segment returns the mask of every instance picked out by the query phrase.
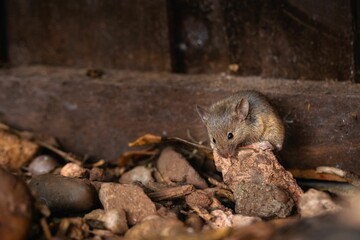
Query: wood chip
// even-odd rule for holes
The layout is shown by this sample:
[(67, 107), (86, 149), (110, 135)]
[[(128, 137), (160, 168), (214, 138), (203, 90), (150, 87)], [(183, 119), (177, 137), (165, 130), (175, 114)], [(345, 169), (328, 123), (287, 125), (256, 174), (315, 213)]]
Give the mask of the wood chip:
[(193, 185), (184, 185), (182, 186), (178, 186), (172, 187), (156, 190), (153, 192), (147, 193), (148, 196), (154, 201), (158, 201), (175, 199), (178, 198), (183, 197), (193, 192), (195, 189)]

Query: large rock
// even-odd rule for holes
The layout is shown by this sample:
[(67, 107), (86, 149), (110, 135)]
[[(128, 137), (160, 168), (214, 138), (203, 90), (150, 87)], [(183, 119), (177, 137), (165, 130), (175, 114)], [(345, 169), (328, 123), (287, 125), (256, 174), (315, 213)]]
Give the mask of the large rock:
[(203, 189), (208, 187), (205, 181), (195, 170), (181, 154), (177, 152), (171, 147), (166, 147), (168, 148), (163, 149), (159, 158), (157, 162), (157, 167), (162, 176), (170, 181), (191, 184), (198, 188)]
[(27, 239), (30, 231), (32, 216), (31, 195), (25, 183), (0, 167), (0, 210), (1, 214), (0, 221), (0, 233), (1, 239), (6, 240), (16, 240)]
[(68, 214), (88, 212), (96, 207), (99, 201), (97, 195), (95, 188), (91, 185), (89, 181), (82, 179), (71, 178), (65, 177), (59, 175), (51, 174), (46, 174), (33, 177), (30, 183), (30, 187), (35, 191), (41, 200), (45, 202), (53, 213), (58, 214)]
[(156, 209), (155, 205), (148, 197), (141, 188), (135, 185), (122, 184), (112, 183), (102, 183), (99, 193), (100, 200), (106, 211), (113, 209), (120, 211), (124, 210), (127, 216), (128, 224), (132, 225), (136, 224), (141, 221), (144, 217), (156, 214)]

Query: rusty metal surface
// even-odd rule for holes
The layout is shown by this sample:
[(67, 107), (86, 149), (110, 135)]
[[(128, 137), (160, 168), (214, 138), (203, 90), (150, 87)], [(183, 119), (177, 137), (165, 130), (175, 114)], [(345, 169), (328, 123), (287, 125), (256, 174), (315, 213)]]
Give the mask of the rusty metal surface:
[(39, 67), (26, 67), (0, 71), (0, 120), (19, 128), (47, 134), (58, 138), (65, 149), (80, 154), (86, 154), (111, 161), (115, 160), (127, 147), (127, 143), (146, 133), (163, 134), (187, 138), (187, 129), (196, 139), (207, 140), (206, 131), (195, 111), (195, 104), (206, 106), (240, 89), (253, 89), (261, 91), (268, 95), (279, 111), (286, 124), (287, 135), (281, 159), (287, 168), (311, 168), (321, 165), (335, 166), (360, 173), (360, 165), (358, 159), (360, 155), (360, 106), (360, 86), (349, 82), (337, 83), (333, 82), (298, 81), (279, 79), (264, 79), (256, 77), (236, 77), (217, 75), (185, 75), (129, 72), (123, 71), (106, 71), (102, 79), (92, 79), (86, 76), (86, 70), (77, 69)]

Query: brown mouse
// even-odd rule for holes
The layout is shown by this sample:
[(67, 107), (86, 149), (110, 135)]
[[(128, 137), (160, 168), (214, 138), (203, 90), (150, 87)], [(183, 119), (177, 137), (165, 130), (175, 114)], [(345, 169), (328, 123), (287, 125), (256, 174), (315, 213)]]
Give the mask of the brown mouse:
[(212, 149), (217, 151), (222, 157), (230, 157), (235, 156), (240, 148), (249, 145), (258, 143), (261, 148), (267, 148), (274, 149), (278, 151), (282, 149), (285, 133), (284, 126), (276, 111), (271, 105), (264, 95), (255, 91), (241, 91), (229, 97), (214, 103), (207, 111), (204, 107), (197, 106), (197, 110), (204, 124), (206, 125)]

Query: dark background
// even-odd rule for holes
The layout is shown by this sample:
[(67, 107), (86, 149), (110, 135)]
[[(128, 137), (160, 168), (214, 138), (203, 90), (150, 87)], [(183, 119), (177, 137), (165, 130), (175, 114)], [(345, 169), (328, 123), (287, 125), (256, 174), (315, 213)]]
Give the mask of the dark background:
[(14, 65), (40, 64), (92, 68), (109, 68), (165, 72), (188, 73), (218, 73), (228, 71), (229, 64), (237, 64), (237, 75), (253, 75), (294, 79), (331, 80), (360, 82), (359, 65), (359, 21), (360, 5), (358, 0), (276, 0), (272, 1), (258, 0), (202, 0), (198, 1), (186, 0), (106, 0), (79, 0), (75, 1), (39, 0), (0, 0), (0, 61)]

